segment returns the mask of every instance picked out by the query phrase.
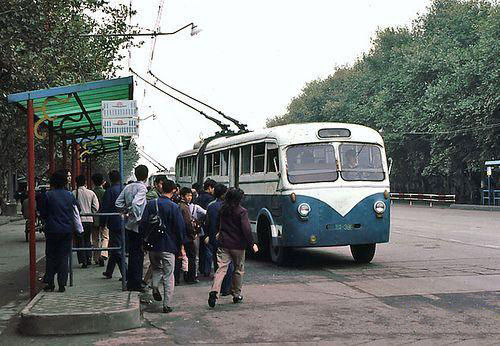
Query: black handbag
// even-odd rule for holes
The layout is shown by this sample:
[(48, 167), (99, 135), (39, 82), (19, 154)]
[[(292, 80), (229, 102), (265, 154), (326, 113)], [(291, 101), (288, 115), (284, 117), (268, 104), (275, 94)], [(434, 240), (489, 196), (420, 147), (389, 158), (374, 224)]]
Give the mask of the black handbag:
[(156, 212), (157, 213), (149, 216), (147, 232), (144, 237), (143, 244), (143, 249), (146, 251), (151, 251), (154, 245), (166, 231), (160, 216), (159, 217), (158, 199), (155, 199)]

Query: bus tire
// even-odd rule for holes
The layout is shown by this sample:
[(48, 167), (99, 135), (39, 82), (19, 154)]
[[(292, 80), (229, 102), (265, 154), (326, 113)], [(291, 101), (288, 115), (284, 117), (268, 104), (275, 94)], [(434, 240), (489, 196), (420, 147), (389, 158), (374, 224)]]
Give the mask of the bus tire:
[(364, 244), (362, 245), (350, 245), (351, 253), (353, 257), (355, 262), (358, 263), (363, 264), (370, 263), (374, 257), (376, 248), (376, 244)]
[(271, 260), (274, 263), (281, 266), (287, 264), (289, 259), (289, 255), (291, 250), (289, 248), (280, 246), (273, 246), (270, 242), (269, 248), (269, 252)]

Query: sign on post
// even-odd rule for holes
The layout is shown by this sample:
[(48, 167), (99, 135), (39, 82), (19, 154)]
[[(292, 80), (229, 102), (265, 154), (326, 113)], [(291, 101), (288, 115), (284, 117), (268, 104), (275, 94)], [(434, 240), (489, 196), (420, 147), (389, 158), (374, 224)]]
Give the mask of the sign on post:
[(119, 100), (115, 101), (102, 101), (101, 109), (102, 115), (102, 137), (126, 137), (138, 135), (138, 128), (139, 124), (137, 112), (137, 104), (136, 100)]

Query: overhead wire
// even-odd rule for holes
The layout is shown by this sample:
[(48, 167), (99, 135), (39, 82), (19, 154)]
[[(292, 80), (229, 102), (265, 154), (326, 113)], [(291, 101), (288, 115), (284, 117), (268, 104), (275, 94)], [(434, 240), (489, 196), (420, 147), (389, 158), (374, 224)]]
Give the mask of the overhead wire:
[(188, 97), (188, 98), (193, 100), (216, 112), (222, 116), (224, 118), (234, 123), (238, 128), (241, 132), (248, 132), (246, 124), (241, 123), (237, 120), (236, 119), (229, 116), (228, 116), (221, 111), (206, 103), (189, 95), (174, 87), (168, 84), (159, 78), (150, 70), (148, 70), (148, 73), (152, 76), (159, 82), (169, 88), (184, 96)]
[(225, 134), (234, 133), (229, 129), (229, 125), (224, 123), (219, 120), (212, 117), (208, 115), (204, 112), (189, 104), (174, 96), (150, 82), (130, 68), (129, 70), (140, 79), (144, 82), (148, 84), (164, 94), (197, 112), (208, 120), (212, 121), (220, 127), (222, 131), (221, 134)]

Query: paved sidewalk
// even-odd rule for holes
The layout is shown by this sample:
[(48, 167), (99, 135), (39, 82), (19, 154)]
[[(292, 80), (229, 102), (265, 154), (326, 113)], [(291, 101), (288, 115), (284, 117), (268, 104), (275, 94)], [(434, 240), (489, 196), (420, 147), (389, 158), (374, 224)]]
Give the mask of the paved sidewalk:
[(32, 335), (64, 335), (109, 332), (115, 330), (123, 330), (141, 326), (139, 293), (135, 292), (122, 292), (121, 284), (118, 280), (119, 274), (109, 281), (102, 276), (103, 267), (93, 266), (83, 270), (75, 264), (74, 269), (74, 287), (67, 287), (66, 293), (52, 292), (41, 292), (21, 311), (20, 332)]
[(10, 216), (8, 216), (0, 215), (0, 226), (3, 225), (10, 223), (10, 222), (22, 220), (24, 219), (22, 215)]

